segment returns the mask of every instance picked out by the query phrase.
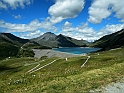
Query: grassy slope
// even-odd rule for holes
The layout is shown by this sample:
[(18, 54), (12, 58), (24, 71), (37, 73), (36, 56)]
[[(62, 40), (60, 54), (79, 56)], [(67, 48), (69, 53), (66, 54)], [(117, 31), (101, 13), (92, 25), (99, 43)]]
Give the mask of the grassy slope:
[[(0, 93), (39, 93), (43, 92), (52, 93), (80, 93), (89, 92), (89, 90), (99, 88), (103, 85), (105, 85), (111, 82), (115, 82), (123, 77), (124, 77), (124, 57), (123, 59), (124, 53), (124, 48), (120, 48), (122, 49), (112, 50), (104, 52), (96, 53), (89, 54), (91, 57), (82, 69), (80, 66), (84, 63), (88, 56), (84, 57), (68, 58), (68, 61), (65, 61), (65, 59), (60, 59), (56, 58), (46, 59), (43, 61), (38, 59), (30, 58), (14, 58), (6, 60), (1, 60), (0, 63)], [(40, 67), (54, 60), (58, 59), (56, 62), (38, 71), (31, 74), (25, 73), (29, 70), (36, 66), (38, 64), (32, 64), (33, 63), (39, 62), (40, 63)], [(23, 65), (26, 63), (31, 63), (32, 65), (26, 66)]]
[(95, 47), (102, 48), (102, 50), (108, 50), (116, 48), (123, 46), (124, 46), (124, 29), (123, 29), (119, 31), (111, 34), (109, 35), (104, 36), (98, 40), (97, 40), (88, 46), (92, 47)]

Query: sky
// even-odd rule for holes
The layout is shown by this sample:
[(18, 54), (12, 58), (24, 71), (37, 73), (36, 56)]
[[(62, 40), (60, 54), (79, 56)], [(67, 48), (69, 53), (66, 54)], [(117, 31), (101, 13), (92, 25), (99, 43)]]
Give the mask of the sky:
[(124, 28), (124, 0), (0, 0), (0, 32), (3, 33), (11, 33), (19, 37), (29, 39), (38, 37), (43, 34), (47, 32), (51, 32), (57, 35), (61, 34), (77, 39), (81, 40), (81, 39), (89, 41), (94, 41), (104, 36), (118, 31)]

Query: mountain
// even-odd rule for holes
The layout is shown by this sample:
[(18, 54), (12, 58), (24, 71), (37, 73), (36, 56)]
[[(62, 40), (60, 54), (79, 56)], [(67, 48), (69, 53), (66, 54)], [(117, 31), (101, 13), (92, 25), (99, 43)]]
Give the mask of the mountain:
[(86, 46), (87, 42), (83, 40), (77, 40), (73, 38), (65, 36), (61, 34), (59, 35), (58, 35), (56, 39), (58, 42), (58, 46), (63, 47), (75, 47), (78, 46), (76, 47), (81, 46)]
[(23, 45), (21, 48), (26, 49), (50, 49), (50, 47), (48, 47), (41, 45), (34, 41), (30, 41), (24, 44)]
[(43, 35), (37, 38), (29, 40), (30, 39), (24, 39), (17, 37), (10, 33), (0, 33), (0, 59), (4, 59), (3, 58), (16, 56), (21, 57), (29, 56), (33, 57), (34, 55), (32, 48), (33, 49), (50, 49), (52, 47), (71, 47), (86, 46), (87, 42), (83, 40), (78, 40), (68, 37), (65, 36), (60, 34), (59, 36), (58, 34), (58, 36), (50, 32), (48, 32)]
[(9, 33), (0, 33), (0, 59), (5, 58), (11, 56), (12, 57), (17, 55), (21, 46), (22, 45), (30, 40), (25, 39), (27, 40), (23, 39), (22, 39), (13, 35)]
[(0, 59), (2, 59), (8, 57), (18, 56), (18, 57), (22, 56), (20, 57), (25, 56), (29, 56), (33, 57), (34, 55), (33, 50), (31, 49), (36, 48), (45, 49), (47, 48), (48, 50), (48, 47), (42, 46), (37, 43), (33, 41), (33, 42), (27, 39), (24, 39), (17, 37), (10, 33), (0, 33)]
[(107, 50), (120, 47), (123, 46), (124, 46), (124, 29), (123, 29), (119, 31), (111, 34), (109, 35), (107, 35), (101, 38), (90, 45), (92, 47), (98, 47), (103, 49), (101, 50)]
[(40, 45), (44, 45), (50, 47), (73, 47), (86, 46), (87, 44), (87, 42), (83, 40), (77, 40), (73, 38), (65, 36), (61, 34), (60, 35), (56, 35), (50, 32), (48, 32), (44, 34), (37, 38), (32, 39), (32, 41), (34, 41), (40, 44)]
[(52, 47), (57, 46), (56, 37), (56, 35), (50, 32), (48, 32), (44, 34), (37, 38), (33, 39), (31, 39), (31, 40), (36, 42), (40, 44), (40, 45), (49, 46), (47, 47)]
[(14, 45), (21, 46), (21, 45), (26, 43), (30, 41), (28, 39), (24, 39), (17, 37), (10, 33), (0, 33), (0, 41), (1, 45), (3, 43), (8, 43)]

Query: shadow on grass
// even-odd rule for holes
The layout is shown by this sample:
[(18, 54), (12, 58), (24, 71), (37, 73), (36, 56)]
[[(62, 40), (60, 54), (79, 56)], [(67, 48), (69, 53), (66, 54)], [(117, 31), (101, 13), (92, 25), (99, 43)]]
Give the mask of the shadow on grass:
[(8, 71), (15, 72), (19, 71), (18, 67), (19, 69), (20, 67), (21, 66), (17, 67), (11, 67), (4, 65), (0, 65), (0, 72)]

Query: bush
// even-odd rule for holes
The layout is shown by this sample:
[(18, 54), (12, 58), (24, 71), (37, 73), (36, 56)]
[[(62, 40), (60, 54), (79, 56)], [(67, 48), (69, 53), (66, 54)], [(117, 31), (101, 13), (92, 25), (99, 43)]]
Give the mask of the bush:
[(42, 56), (40, 59), (42, 60), (47, 59), (47, 56)]
[(34, 57), (34, 54), (33, 50), (29, 49), (20, 49), (19, 53), (18, 54), (19, 57)]

